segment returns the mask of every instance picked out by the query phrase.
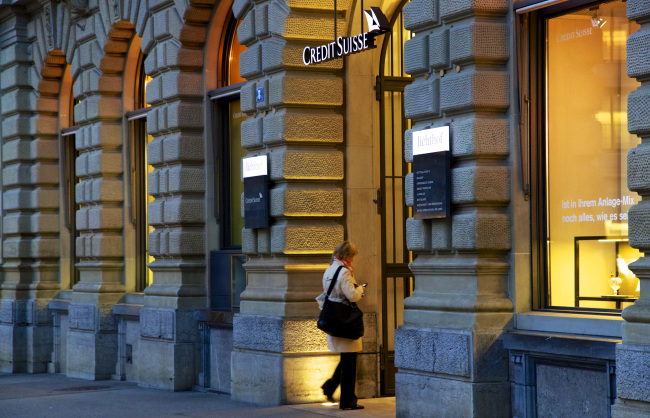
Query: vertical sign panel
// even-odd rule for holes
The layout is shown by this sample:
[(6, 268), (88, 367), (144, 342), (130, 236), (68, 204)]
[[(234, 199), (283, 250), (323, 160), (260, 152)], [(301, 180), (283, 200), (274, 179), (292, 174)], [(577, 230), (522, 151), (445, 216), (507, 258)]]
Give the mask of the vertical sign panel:
[(269, 226), (268, 183), (267, 156), (263, 155), (243, 159), (244, 197), (244, 218), (246, 228), (265, 228)]
[(450, 165), (449, 126), (442, 127), (413, 132), (413, 164), (414, 186), (414, 219), (420, 219), (441, 218), (448, 217), (450, 213)]

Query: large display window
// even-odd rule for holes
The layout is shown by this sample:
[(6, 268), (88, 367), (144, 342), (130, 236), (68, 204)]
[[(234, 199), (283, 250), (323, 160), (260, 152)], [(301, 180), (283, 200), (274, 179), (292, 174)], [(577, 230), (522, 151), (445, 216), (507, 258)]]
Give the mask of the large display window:
[(560, 307), (602, 309), (621, 309), (630, 304), (639, 296), (638, 280), (627, 266), (640, 257), (640, 253), (628, 245), (628, 209), (640, 199), (638, 195), (627, 188), (627, 153), (638, 144), (638, 138), (627, 131), (627, 95), (638, 87), (638, 82), (626, 75), (626, 39), (640, 27), (626, 18), (626, 2), (619, 0), (596, 3), (543, 18), (545, 75), (544, 82), (545, 108), (540, 110), (544, 114), (545, 150), (543, 150), (545, 175), (540, 184), (544, 191), (545, 231), (545, 287), (547, 307)]

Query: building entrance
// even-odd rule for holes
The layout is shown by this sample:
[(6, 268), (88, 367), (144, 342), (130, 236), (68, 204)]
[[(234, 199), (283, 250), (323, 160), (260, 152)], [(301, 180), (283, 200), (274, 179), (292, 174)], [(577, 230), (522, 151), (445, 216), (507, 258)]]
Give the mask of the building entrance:
[(410, 126), (410, 121), (404, 117), (404, 87), (411, 83), (412, 79), (404, 73), (403, 56), (404, 42), (410, 38), (410, 32), (404, 29), (402, 11), (403, 6), (409, 2), (404, 0), (398, 7), (391, 20), (391, 32), (385, 35), (381, 49), (380, 67), (376, 82), (377, 99), (380, 105), (380, 180), (376, 203), (381, 220), (381, 286), (382, 290), (381, 325), (382, 332), (381, 353), (381, 395), (395, 395), (394, 331), (403, 321), (403, 300), (413, 292), (413, 275), (408, 266), (413, 257), (406, 247), (405, 223), (410, 214), (411, 209), (406, 206), (404, 194), (405, 177), (411, 170), (410, 164), (405, 162), (403, 141), (404, 133)]

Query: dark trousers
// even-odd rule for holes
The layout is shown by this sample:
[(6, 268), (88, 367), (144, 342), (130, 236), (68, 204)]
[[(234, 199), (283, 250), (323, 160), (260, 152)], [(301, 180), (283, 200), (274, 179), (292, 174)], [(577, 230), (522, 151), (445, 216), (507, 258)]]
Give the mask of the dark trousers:
[(348, 353), (341, 353), (340, 360), (332, 377), (323, 384), (322, 388), (326, 396), (331, 396), (339, 385), (341, 386), (341, 393), (339, 405), (341, 408), (355, 405), (357, 402), (357, 398), (355, 394), (356, 376), (357, 352), (350, 352)]

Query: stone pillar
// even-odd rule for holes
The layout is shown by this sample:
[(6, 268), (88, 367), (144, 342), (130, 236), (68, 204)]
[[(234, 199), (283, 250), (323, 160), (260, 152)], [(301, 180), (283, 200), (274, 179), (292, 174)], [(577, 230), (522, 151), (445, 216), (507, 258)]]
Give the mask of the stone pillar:
[[(647, 1), (639, 0), (627, 0), (627, 17), (643, 26), (627, 40), (627, 70), (628, 76), (639, 80), (643, 85), (628, 95), (628, 131), (641, 137), (641, 142), (636, 148), (629, 150), (627, 173), (629, 189), (641, 195), (642, 200), (629, 209), (629, 233), (630, 245), (647, 254), (650, 250), (650, 236), (647, 229), (650, 224), (650, 208), (648, 201), (650, 194), (649, 160), (650, 154), (650, 120), (649, 116), (650, 102), (650, 89), (646, 83), (650, 74), (650, 56), (647, 51), (650, 46), (650, 8)], [(616, 385), (617, 397), (616, 404), (612, 406), (612, 417), (647, 417), (650, 413), (650, 386), (647, 379), (650, 374), (650, 257), (644, 256), (629, 266), (640, 280), (640, 297), (634, 304), (623, 311), (622, 315), (625, 320), (623, 327), (622, 344), (617, 347), (616, 366)]]
[(51, 30), (42, 32), (49, 42), (32, 43), (29, 17), (20, 7), (6, 8), (3, 22), (0, 21), (2, 50), (1, 54), (2, 124), (2, 174), (3, 266), (2, 299), (0, 303), (0, 372), (46, 372), (52, 349), (52, 318), (47, 309), (48, 301), (59, 291), (58, 272), (58, 140), (57, 97), (65, 61), (64, 57), (51, 41)]
[[(305, 67), (302, 60), (302, 51), (306, 45), (320, 45), (334, 40), (333, 1), (316, 2), (305, 0), (287, 2), (279, 0), (262, 1), (236, 0), (232, 10), (238, 19), (243, 19), (238, 31), (239, 41), (249, 47), (240, 57), (240, 74), (249, 80), (241, 90), (241, 108), (249, 116), (242, 126), (242, 142), (252, 155), (269, 155), (271, 226), (265, 229), (243, 229), (243, 251), (251, 257), (245, 266), (248, 274), (248, 287), (242, 294), (241, 311), (234, 319), (234, 349), (232, 357), (232, 399), (270, 405), (311, 402), (324, 399), (319, 386), (334, 369), (338, 358), (327, 351), (325, 335), (314, 326), (318, 308), (314, 298), (322, 292), (322, 274), (329, 264), (331, 251), (345, 237), (341, 219), (343, 212), (343, 191), (339, 183), (344, 177), (343, 153), (337, 148), (343, 141), (343, 118), (339, 112), (343, 102), (343, 81), (336, 71), (342, 68), (342, 60), (336, 60)], [(340, 13), (337, 34), (345, 34), (344, 14)], [(264, 101), (256, 102), (256, 88), (264, 88)], [(338, 10), (347, 10), (351, 2), (338, 0)]]
[(123, 231), (124, 223), (122, 106), (123, 72), (125, 56), (134, 28), (129, 22), (121, 23), (118, 30), (112, 26), (120, 20), (120, 14), (106, 15), (96, 6), (76, 24), (76, 49), (71, 64), (74, 97), (80, 102), (74, 106), (74, 121), (80, 126), (75, 138), (75, 145), (80, 154), (75, 163), (76, 176), (79, 181), (75, 188), (76, 201), (81, 207), (76, 212), (76, 227), (80, 234), (76, 241), (76, 251), (80, 261), (77, 265), (80, 272), (80, 280), (73, 288), (74, 292), (69, 307), (69, 326), (67, 346), (67, 375), (91, 380), (110, 379), (115, 370), (118, 354), (117, 322), (112, 314), (113, 305), (124, 295), (124, 246)]
[(205, 248), (206, 243), (205, 222), (205, 191), (206, 187), (204, 125), (210, 121), (204, 120), (204, 45), (214, 1), (181, 2), (159, 0), (144, 28), (141, 47), (147, 57), (144, 71), (153, 78), (147, 89), (147, 101), (152, 107), (147, 116), (147, 131), (155, 138), (148, 146), (148, 163), (156, 168), (148, 177), (149, 192), (155, 199), (148, 207), (148, 222), (156, 229), (149, 237), (149, 254), (156, 258), (149, 266), (153, 272), (153, 284), (145, 289), (145, 304), (140, 317), (140, 364), (138, 368), (140, 385), (172, 390), (187, 390), (196, 384), (200, 366), (200, 331), (194, 316), (195, 311), (207, 307)]
[[(509, 126), (510, 76), (508, 70), (510, 42), (507, 16), (510, 2), (504, 0), (466, 1), (412, 0), (403, 10), (405, 27), (417, 34), (405, 44), (404, 69), (414, 77), (414, 82), (405, 89), (405, 114), (414, 124), (405, 137), (405, 154), (408, 162), (412, 161), (412, 135), (415, 130), (450, 125), (452, 216), (446, 219), (421, 220), (407, 219), (407, 246), (417, 255), (410, 265), (415, 277), (415, 289), (412, 296), (405, 300), (404, 323), (395, 333), (396, 396), (397, 416), (429, 417), (434, 406), (439, 416), (497, 417), (510, 415), (510, 396), (507, 355), (500, 338), (503, 329), (509, 326), (513, 316), (513, 305), (508, 295), (509, 253), (511, 246), (511, 221), (508, 211), (511, 189), (509, 163)], [(407, 177), (406, 204), (413, 205), (413, 174)]]

